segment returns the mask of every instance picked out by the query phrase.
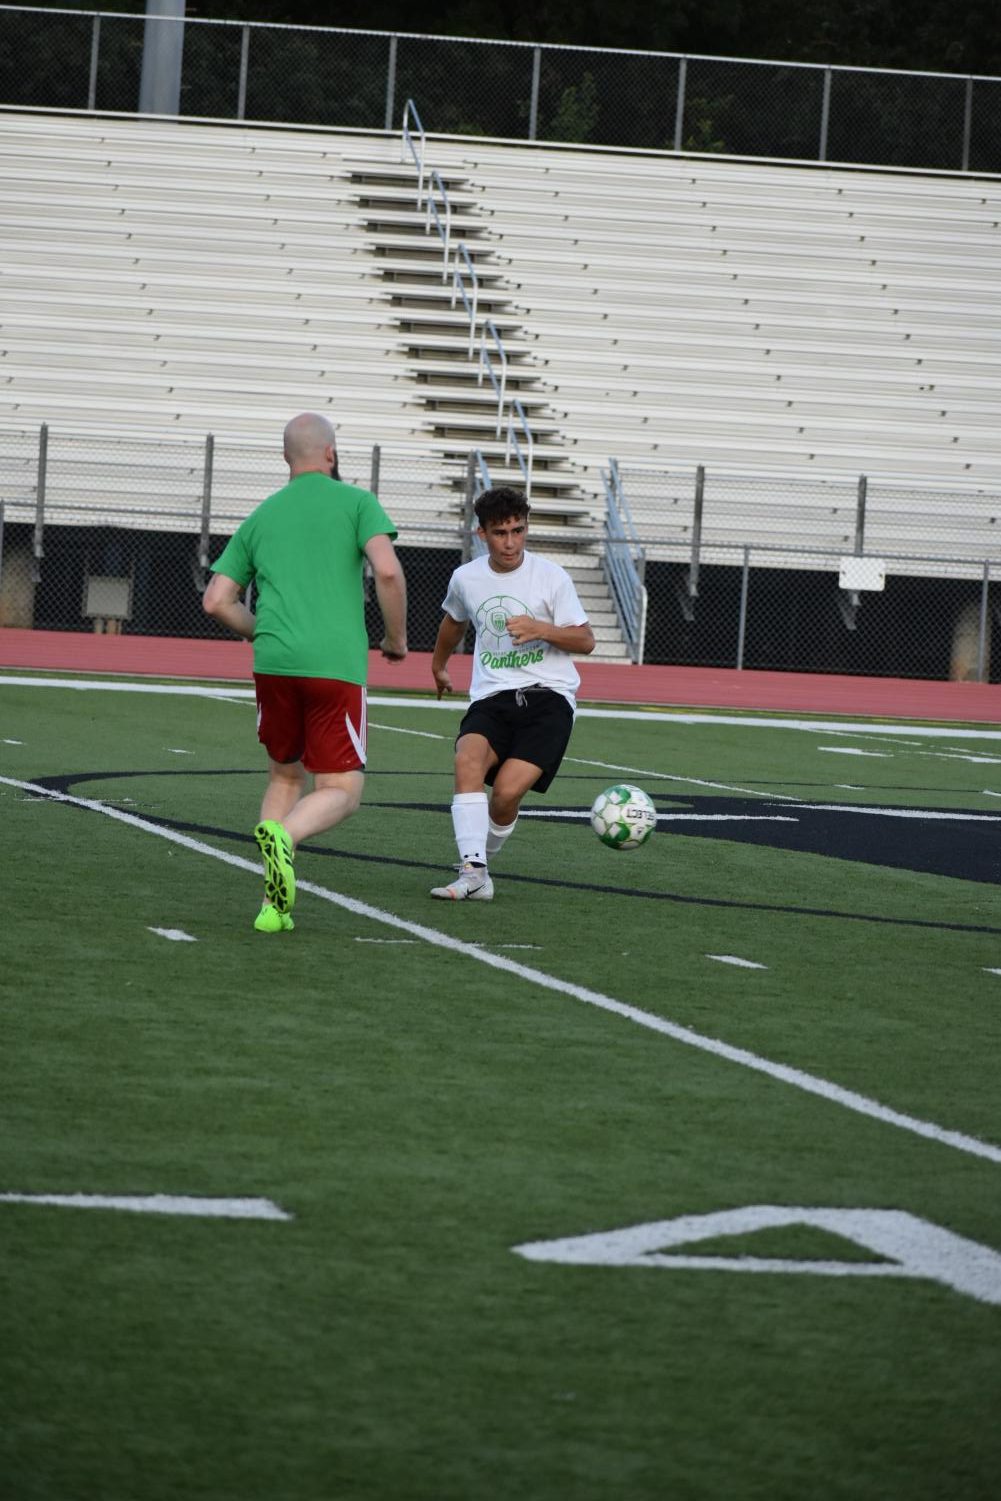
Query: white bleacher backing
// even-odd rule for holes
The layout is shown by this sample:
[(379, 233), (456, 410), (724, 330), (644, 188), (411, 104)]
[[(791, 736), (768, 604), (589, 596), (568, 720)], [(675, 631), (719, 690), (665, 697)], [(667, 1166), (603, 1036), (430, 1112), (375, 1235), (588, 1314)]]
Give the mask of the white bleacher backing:
[[(902, 476), (879, 537), (886, 550), (937, 551), (941, 536), (923, 520), (944, 491), (970, 494), (949, 549), (986, 548), (992, 530), (976, 500), (1001, 490), (998, 426), (1001, 369), (1001, 182), (989, 178), (798, 166), (429, 138), (427, 163), (441, 174), (452, 204), (452, 242), (466, 241), (481, 277), (481, 311), (501, 328), (516, 394), (532, 422), (541, 470), (538, 515), (562, 522), (567, 543), (595, 534), (603, 510), (598, 470), (614, 455), (628, 483), (630, 465), (688, 474), (707, 466), (706, 528), (714, 522), (712, 476), (746, 469), (807, 482), (790, 506), (750, 484), (715, 540), (827, 541), (852, 533), (848, 511), (831, 523), (821, 481)], [(437, 236), (426, 236), (396, 136), (271, 130), (146, 120), (0, 112), (0, 423), (25, 430), (42, 423), (116, 433), (269, 438), (300, 408), (328, 410), (352, 445), (421, 445), (455, 468), (466, 450), (482, 446), (496, 476), (505, 446), (485, 422), (462, 307), (450, 308)]]

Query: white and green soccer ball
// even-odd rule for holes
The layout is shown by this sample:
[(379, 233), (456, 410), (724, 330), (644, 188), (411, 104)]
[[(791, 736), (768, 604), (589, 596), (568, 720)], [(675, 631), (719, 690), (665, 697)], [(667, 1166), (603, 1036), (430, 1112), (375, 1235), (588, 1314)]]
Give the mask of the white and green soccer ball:
[(590, 813), (591, 826), (601, 842), (613, 849), (630, 850), (638, 848), (646, 842), (656, 827), (657, 814), (653, 802), (643, 790), (630, 784), (618, 784), (606, 788), (595, 800)]

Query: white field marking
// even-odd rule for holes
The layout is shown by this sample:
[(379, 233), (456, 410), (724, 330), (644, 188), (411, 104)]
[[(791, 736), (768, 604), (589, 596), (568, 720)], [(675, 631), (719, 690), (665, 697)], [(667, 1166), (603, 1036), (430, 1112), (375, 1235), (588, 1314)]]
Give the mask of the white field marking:
[(871, 751), (853, 747), (818, 746), (817, 750), (821, 752), (838, 754), (851, 756), (881, 758), (893, 758), (889, 752)]
[(865, 788), (858, 784), (834, 784), (838, 790), (866, 790)]
[(376, 723), (369, 721), (369, 729), (373, 729), (438, 740), (447, 740), (451, 737), (432, 732), (427, 732)]
[[(908, 747), (919, 747), (921, 742), (905, 740), (896, 735), (892, 735), (885, 738), (885, 743), (891, 744), (896, 748), (901, 746)], [(877, 741), (884, 737), (877, 734), (860, 736), (857, 731), (847, 731), (839, 734), (839, 738), (851, 739), (862, 738), (869, 742)], [(827, 733), (821, 726), (818, 732)]]
[(834, 805), (810, 804), (810, 812), (827, 811), (875, 816), (882, 816), (895, 818), (995, 823), (1001, 823), (1001, 815), (976, 814), (963, 812), (936, 811), (884, 808), (865, 805)]
[[(789, 729), (836, 734), (884, 735), (888, 736), (911, 735), (935, 739), (978, 739), (1001, 741), (1001, 728), (968, 729), (954, 725), (923, 725), (909, 720), (896, 724), (748, 716), (725, 714), (704, 714), (663, 709), (639, 710), (579, 707), (576, 717), (669, 724), (741, 726), (766, 729)], [(209, 698), (254, 699), (255, 689), (235, 687), (231, 689), (185, 684), (90, 680), (69, 678), (38, 678), (6, 675), (0, 668), (0, 685), (67, 688), (77, 691), (131, 692)], [(465, 711), (470, 705), (468, 698), (441, 700), (369, 695), (369, 706), (453, 712)]]
[(984, 972), (991, 974), (997, 975), (1001, 975), (1001, 968), (985, 968)]
[[(887, 1210), (749, 1205), (713, 1213), (690, 1215), (615, 1230), (516, 1246), (511, 1249), (525, 1259), (563, 1264), (760, 1273), (771, 1272), (842, 1276), (902, 1277), (931, 1280), (987, 1304), (1001, 1304), (1001, 1253), (904, 1211)], [(871, 1262), (676, 1255), (664, 1252), (709, 1239), (748, 1235), (764, 1230), (806, 1225), (847, 1240), (888, 1260)]]
[(219, 1218), (290, 1221), (294, 1217), (266, 1198), (205, 1198), (159, 1194), (147, 1195), (38, 1194), (0, 1193), (0, 1203), (55, 1206), (88, 1209), (108, 1209), (142, 1213)]
[(757, 797), (785, 798), (791, 801), (800, 801), (796, 796), (762, 791), (691, 777), (687, 777), (581, 758), (566, 756), (564, 762), (595, 767), (614, 772), (621, 772), (645, 778), (653, 778), (691, 786), (699, 786), (714, 790), (737, 792)]
[(987, 789), (983, 789), (982, 794), (987, 796), (994, 797), (1001, 797), (1001, 793)]
[(768, 968), (768, 966), (731, 955), (710, 954), (706, 954), (706, 958), (722, 963), (745, 968), (764, 970)]
[(149, 926), (147, 930), (170, 941), (192, 942), (198, 941), (193, 936), (179, 929), (167, 929)]
[(1, 743), (8, 745), (23, 745), (24, 742), (14, 739), (5, 738)]
[[(689, 1046), (762, 1074), (864, 1116), (965, 1153), (1001, 1164), (1001, 1146), (913, 1117), (835, 1083), (702, 1034), (642, 1009), (465, 942), (452, 936), (316, 884), (299, 879), (296, 890), (305, 891), (361, 917), (392, 927), (433, 945), (476, 960), (535, 985), (572, 998)], [(189, 850), (250, 873), (259, 883), (260, 865), (174, 830), (152, 824), (135, 814), (1, 775), (0, 784), (16, 787), (73, 806), (87, 808)]]
[(169, 753), (181, 755), (194, 755), (194, 752), (186, 749), (165, 747), (164, 749)]
[[(679, 821), (704, 822), (799, 822), (799, 817), (784, 815), (756, 815), (669, 813), (661, 812), (656, 815), (659, 822)], [(585, 819), (590, 817), (588, 810), (522, 809), (518, 816), (527, 818), (576, 819)]]
[(1001, 764), (1001, 758), (956, 751), (928, 751), (920, 750), (916, 754), (923, 757), (953, 761), (957, 760), (977, 764), (997, 765)]

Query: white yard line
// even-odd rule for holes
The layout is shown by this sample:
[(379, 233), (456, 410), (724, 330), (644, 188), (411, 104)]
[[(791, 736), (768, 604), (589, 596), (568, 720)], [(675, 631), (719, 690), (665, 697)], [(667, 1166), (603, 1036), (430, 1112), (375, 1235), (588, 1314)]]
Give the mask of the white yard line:
[(453, 737), (443, 735), (433, 732), (427, 732), (406, 728), (375, 723), (369, 719), (368, 728), (377, 730), (440, 740), (448, 740)]
[(933, 811), (917, 809), (901, 809), (864, 805), (828, 805), (810, 803), (810, 812), (825, 811), (902, 819), (970, 822), (1001, 823), (1001, 815), (977, 814), (955, 811)]
[[(795, 823), (800, 821), (797, 816), (785, 815), (751, 815), (684, 813), (661, 813), (656, 814), (658, 822), (782, 822)], [(529, 818), (579, 820), (587, 820), (590, 816), (586, 809), (575, 810), (545, 809), (527, 809), (521, 808), (518, 817)]]
[(196, 942), (197, 940), (191, 935), (180, 929), (168, 929), (150, 926), (147, 930), (156, 935), (172, 941), (187, 942)]
[[(310, 893), (361, 918), (371, 920), (522, 979), (528, 983), (571, 998), (713, 1056), (721, 1058), (859, 1114), (961, 1152), (1001, 1164), (1001, 1147), (895, 1110), (878, 1101), (819, 1077), (757, 1055), (593, 990), (530, 967), (519, 962), (308, 881), (298, 881), (298, 891)], [(99, 802), (81, 798), (1, 775), (0, 783), (59, 802), (97, 812), (139, 830), (250, 873), (259, 882), (259, 864)]]
[[(664, 773), (651, 770), (588, 759), (566, 756), (565, 763), (599, 768), (605, 770), (661, 780), (684, 785), (698, 786), (713, 790), (736, 792), (755, 797), (784, 798), (790, 801), (798, 801), (797, 796), (767, 791), (763, 791), (691, 777)], [(578, 712), (586, 714), (587, 710)]]
[[(907, 735), (935, 739), (977, 739), (1001, 741), (1001, 728), (968, 729), (951, 725), (926, 725), (909, 721), (896, 724), (724, 714), (706, 714), (666, 709), (633, 710), (622, 708), (580, 707), (577, 717), (683, 725), (721, 725), (771, 729), (788, 729), (836, 734), (880, 735), (894, 738)], [(209, 686), (66, 678), (43, 678), (6, 675), (0, 669), (0, 685), (67, 688), (77, 691), (129, 692), (222, 699), (255, 698), (253, 688)], [(437, 699), (381, 695), (368, 695), (369, 706), (452, 712), (463, 711), (470, 706), (468, 698)]]

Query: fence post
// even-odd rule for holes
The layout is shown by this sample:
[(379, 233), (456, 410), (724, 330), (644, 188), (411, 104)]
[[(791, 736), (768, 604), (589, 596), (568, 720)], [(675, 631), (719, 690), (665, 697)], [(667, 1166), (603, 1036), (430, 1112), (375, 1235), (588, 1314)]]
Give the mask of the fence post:
[(737, 656), (736, 665), (737, 670), (743, 670), (746, 628), (749, 574), (749, 563), (750, 547), (745, 544), (743, 548), (743, 559), (738, 634)]
[(33, 552), (32, 581), (37, 584), (41, 578), (40, 564), (44, 556), (44, 517), (47, 476), (48, 439), (49, 433), (48, 424), (44, 423), (40, 426), (36, 487), (36, 513), (33, 540)]
[(965, 172), (969, 170), (970, 147), (972, 128), (972, 113), (973, 77), (967, 77), (965, 87), (963, 136), (961, 170)]
[(97, 83), (97, 77), (101, 15), (98, 13), (93, 16), (87, 110), (92, 112), (96, 107)]
[(211, 506), (214, 460), (214, 437), (211, 433), (206, 436), (204, 459), (199, 562), (201, 568), (207, 568), (209, 561), (209, 546), (211, 531)]
[(472, 450), (468, 453), (466, 472), (463, 511), (461, 553), (463, 563), (470, 561), (472, 555), (471, 532), (474, 514), (473, 509), (476, 479), (476, 452)]
[(982, 683), (987, 681), (988, 676), (986, 642), (988, 615), (990, 572), (990, 560), (985, 560), (983, 566), (983, 576), (981, 593), (977, 659), (977, 681)]
[(379, 490), (381, 463), (381, 446), (375, 443), (372, 449), (370, 473), (370, 492), (378, 497)]
[(398, 37), (395, 33), (390, 36), (387, 69), (386, 102), (385, 112), (384, 129), (388, 132), (392, 130), (395, 110), (395, 90), (396, 86)]
[(249, 56), (250, 26), (245, 23), (241, 28), (241, 43), (238, 90), (237, 119), (245, 120)]
[(824, 70), (819, 147), (818, 154), (818, 159), (821, 163), (827, 160), (828, 136), (832, 74), (832, 70), (829, 65)]
[(698, 589), (705, 475), (704, 465), (697, 465), (693, 515), (691, 555), (688, 584), (689, 597), (693, 599), (698, 597)]
[(528, 138), (532, 141), (537, 140), (539, 92), (540, 88), (541, 56), (541, 47), (537, 46), (533, 48), (533, 59)]
[(674, 150), (678, 153), (682, 148), (687, 68), (687, 56), (682, 56), (679, 61), (674, 139)]
[(867, 494), (867, 479), (866, 475), (860, 475), (858, 481), (857, 502), (854, 551), (856, 556), (862, 556), (864, 552), (865, 525)]

